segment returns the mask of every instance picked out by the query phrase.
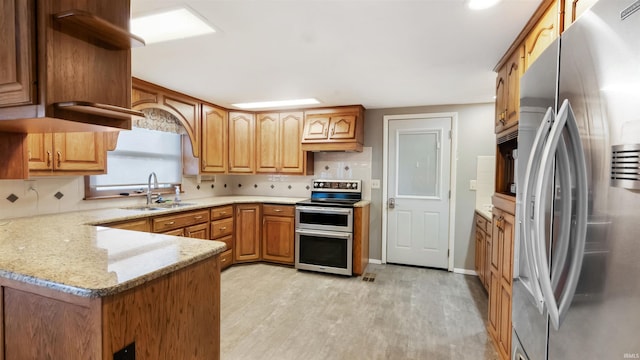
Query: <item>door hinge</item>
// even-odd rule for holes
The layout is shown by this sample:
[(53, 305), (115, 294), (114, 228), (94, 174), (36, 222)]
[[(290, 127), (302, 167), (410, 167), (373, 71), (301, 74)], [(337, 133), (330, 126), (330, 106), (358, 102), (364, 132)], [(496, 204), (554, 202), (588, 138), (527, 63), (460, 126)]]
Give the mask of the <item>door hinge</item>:
[(447, 254), (447, 258), (451, 257), (450, 256), (450, 249), (448, 249)]
[(449, 190), (448, 193), (448, 198), (451, 199), (451, 190)]
[(452, 132), (450, 129), (448, 133), (449, 135), (449, 139), (452, 139)]

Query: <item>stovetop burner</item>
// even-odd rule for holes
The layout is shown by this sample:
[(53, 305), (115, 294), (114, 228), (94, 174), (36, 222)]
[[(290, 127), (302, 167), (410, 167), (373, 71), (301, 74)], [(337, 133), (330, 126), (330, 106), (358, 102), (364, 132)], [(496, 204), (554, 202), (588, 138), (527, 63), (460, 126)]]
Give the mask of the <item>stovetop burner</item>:
[(351, 207), (362, 199), (361, 194), (361, 180), (332, 180), (318, 179), (313, 181), (313, 188), (310, 199), (297, 203), (297, 205), (318, 206), (347, 207)]

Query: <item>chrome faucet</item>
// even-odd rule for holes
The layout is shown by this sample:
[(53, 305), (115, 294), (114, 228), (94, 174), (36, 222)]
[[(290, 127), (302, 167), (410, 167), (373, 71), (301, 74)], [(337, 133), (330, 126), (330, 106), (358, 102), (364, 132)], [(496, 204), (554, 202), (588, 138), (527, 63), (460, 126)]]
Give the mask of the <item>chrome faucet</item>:
[(147, 197), (147, 205), (151, 205), (152, 201), (151, 180), (153, 176), (154, 182), (154, 189), (156, 189), (159, 187), (157, 177), (155, 172), (153, 172), (149, 175), (148, 180), (148, 187), (146, 195)]

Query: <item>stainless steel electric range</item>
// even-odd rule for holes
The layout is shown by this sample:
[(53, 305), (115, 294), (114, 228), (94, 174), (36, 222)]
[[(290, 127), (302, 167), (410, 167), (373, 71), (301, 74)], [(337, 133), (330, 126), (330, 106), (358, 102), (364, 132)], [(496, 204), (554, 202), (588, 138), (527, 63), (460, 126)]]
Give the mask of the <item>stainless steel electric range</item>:
[(296, 203), (296, 211), (295, 224), (296, 228), (295, 247), (295, 268), (351, 276), (352, 272), (353, 230), (353, 222), (354, 204), (362, 200), (361, 180), (334, 180), (318, 179), (313, 181), (311, 199)]

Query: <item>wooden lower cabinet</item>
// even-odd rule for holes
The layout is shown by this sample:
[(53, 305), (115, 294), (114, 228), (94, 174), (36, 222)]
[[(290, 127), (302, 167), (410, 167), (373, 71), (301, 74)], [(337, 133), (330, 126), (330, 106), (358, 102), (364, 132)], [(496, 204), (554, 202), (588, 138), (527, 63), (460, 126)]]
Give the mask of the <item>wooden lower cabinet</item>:
[(66, 359), (71, 360), (102, 359), (107, 360), (116, 359), (113, 354), (135, 342), (136, 359), (220, 359), (220, 261), (217, 255), (116, 294), (96, 298), (82, 297), (8, 279), (0, 278), (0, 319), (3, 325), (0, 329), (0, 359), (7, 360), (38, 359)]
[(209, 229), (210, 213), (208, 209), (203, 210), (197, 210), (182, 212), (181, 213), (158, 216), (151, 219), (151, 227), (153, 232), (157, 233), (161, 233), (169, 235), (190, 237), (204, 239), (209, 239)]
[(290, 265), (294, 264), (295, 211), (295, 207), (290, 205), (278, 205), (264, 204), (263, 209), (262, 238), (262, 260), (267, 261), (281, 263)]
[(261, 204), (237, 204), (235, 207), (235, 226), (234, 263), (257, 261), (261, 259)]
[(497, 206), (494, 195), (494, 204), (492, 226), (492, 242), (490, 272), (489, 297), (489, 331), (502, 359), (510, 359), (512, 325), (511, 320), (512, 298), (513, 260), (513, 250), (515, 218), (513, 214), (515, 205), (499, 201), (503, 205), (509, 205), (509, 209), (502, 209)]
[(141, 219), (131, 220), (109, 223), (100, 225), (102, 226), (120, 229), (127, 230), (146, 232), (150, 232), (150, 224), (148, 218)]
[(369, 239), (370, 217), (370, 205), (368, 204), (364, 206), (359, 206), (354, 208), (354, 224), (353, 247), (353, 263), (352, 269), (353, 275), (358, 276), (364, 274), (364, 273), (369, 262)]
[(227, 249), (220, 255), (221, 269), (222, 270), (226, 269), (234, 263), (234, 227), (233, 206), (224, 206), (216, 207), (211, 209), (211, 227), (210, 236), (211, 240), (220, 241), (226, 243)]
[(478, 212), (476, 210), (475, 217), (475, 270), (481, 282), (487, 291), (489, 287), (489, 272), (491, 241), (491, 221), (487, 219)]

